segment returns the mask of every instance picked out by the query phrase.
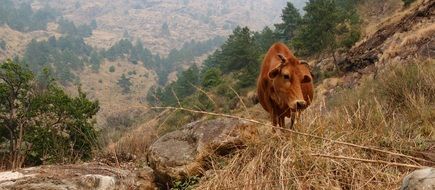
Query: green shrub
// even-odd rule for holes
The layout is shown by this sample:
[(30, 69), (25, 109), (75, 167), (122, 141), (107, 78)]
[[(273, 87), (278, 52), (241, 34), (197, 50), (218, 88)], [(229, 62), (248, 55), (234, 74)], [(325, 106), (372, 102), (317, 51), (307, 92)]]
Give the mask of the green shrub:
[(199, 177), (197, 176), (191, 176), (186, 179), (182, 181), (173, 181), (171, 190), (191, 190), (195, 188), (195, 186), (199, 181)]
[(115, 67), (113, 65), (109, 67), (109, 72), (113, 73), (114, 71), (115, 73)]
[(78, 97), (71, 97), (60, 87), (54, 82), (47, 70), (41, 81), (37, 81), (30, 70), (10, 60), (0, 64), (0, 107), (5, 109), (0, 109), (0, 115), (9, 117), (0, 120), (0, 127), (8, 129), (9, 133), (4, 133), (0, 130), (0, 139), (4, 139), (14, 146), (9, 147), (9, 168), (15, 169), (21, 167), (24, 160), (26, 165), (36, 165), (46, 163), (66, 163), (81, 160), (91, 159), (94, 149), (98, 147), (96, 140), (97, 138), (97, 133), (94, 127), (95, 122), (92, 118), (99, 111), (99, 104), (88, 99), (84, 93), (78, 88)]
[(117, 84), (122, 88), (122, 92), (125, 94), (129, 93), (131, 92), (131, 88), (132, 84), (129, 78), (126, 77), (125, 74), (122, 74), (121, 78), (118, 80)]

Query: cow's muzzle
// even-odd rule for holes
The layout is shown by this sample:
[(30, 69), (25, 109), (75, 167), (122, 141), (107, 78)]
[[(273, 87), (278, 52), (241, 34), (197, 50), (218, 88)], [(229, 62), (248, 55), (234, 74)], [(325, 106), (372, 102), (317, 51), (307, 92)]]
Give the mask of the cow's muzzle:
[(304, 109), (306, 108), (307, 104), (307, 102), (303, 100), (297, 100), (295, 104), (297, 106), (295, 106), (297, 110)]

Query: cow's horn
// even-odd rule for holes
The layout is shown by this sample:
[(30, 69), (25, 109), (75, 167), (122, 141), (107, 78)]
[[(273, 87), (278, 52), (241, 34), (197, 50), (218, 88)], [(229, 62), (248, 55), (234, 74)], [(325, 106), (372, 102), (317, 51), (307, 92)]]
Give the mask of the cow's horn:
[(280, 59), (282, 64), (286, 63), (287, 61), (286, 57), (284, 55), (280, 54), (278, 54), (278, 56)]

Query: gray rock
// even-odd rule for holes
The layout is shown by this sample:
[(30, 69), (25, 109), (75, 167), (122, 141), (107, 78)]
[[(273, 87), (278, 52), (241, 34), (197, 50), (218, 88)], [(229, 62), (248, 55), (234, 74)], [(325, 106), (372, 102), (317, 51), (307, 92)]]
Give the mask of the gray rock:
[(427, 168), (423, 169), (417, 170), (409, 174), (403, 179), (403, 183), (401, 189), (402, 190), (435, 190), (435, 168)]
[(199, 175), (206, 170), (207, 158), (214, 154), (223, 155), (229, 154), (234, 150), (243, 146), (248, 139), (256, 136), (257, 132), (255, 127), (246, 122), (236, 119), (219, 119), (207, 121), (199, 121), (188, 124), (180, 130), (168, 133), (160, 138), (150, 146), (149, 157), (150, 166), (155, 170), (157, 175), (162, 178), (161, 181), (166, 181), (170, 178), (179, 180), (189, 176)]
[(28, 190), (36, 189), (59, 190), (76, 190), (87, 189), (104, 190), (127, 189), (156, 189), (154, 182), (154, 175), (151, 168), (145, 168), (134, 172), (99, 164), (92, 164), (70, 165), (62, 165), (44, 166), (28, 168), (15, 171), (1, 172), (0, 175), (0, 190), (5, 189)]

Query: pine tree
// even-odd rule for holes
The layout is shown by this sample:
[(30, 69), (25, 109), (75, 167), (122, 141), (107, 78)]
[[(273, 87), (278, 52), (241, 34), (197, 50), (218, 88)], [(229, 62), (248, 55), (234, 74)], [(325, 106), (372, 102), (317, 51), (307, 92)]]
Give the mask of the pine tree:
[(296, 36), (291, 42), (299, 54), (310, 55), (326, 51), (332, 54), (335, 59), (335, 50), (342, 47), (349, 47), (359, 39), (359, 18), (354, 7), (355, 4), (351, 4), (345, 0), (310, 0), (304, 9), (306, 13), (303, 18), (300, 28)]
[(131, 89), (132, 83), (131, 83), (129, 78), (127, 78), (125, 74), (122, 74), (121, 78), (119, 79), (117, 83), (122, 89), (122, 93), (126, 94), (131, 92)]
[(201, 85), (205, 88), (211, 88), (216, 86), (223, 82), (221, 76), (222, 74), (218, 67), (217, 69), (216, 67), (214, 68), (208, 68), (203, 71)]
[(284, 41), (288, 41), (292, 39), (295, 35), (295, 30), (296, 32), (298, 28), (302, 19), (302, 18), (299, 12), (294, 6), (291, 2), (287, 2), (287, 6), (283, 9), (281, 17), (283, 22), (279, 24), (275, 24), (277, 36)]
[(245, 67), (257, 67), (258, 63), (257, 59), (259, 55), (259, 48), (249, 28), (248, 27), (240, 28), (242, 27), (237, 27), (222, 46), (222, 49), (218, 59), (220, 68), (223, 73), (228, 73), (232, 71), (239, 70)]
[(267, 51), (273, 43), (274, 43), (280, 40), (276, 35), (273, 30), (268, 27), (266, 27), (260, 32), (256, 32), (254, 35), (255, 40), (259, 47), (262, 53), (267, 52)]

